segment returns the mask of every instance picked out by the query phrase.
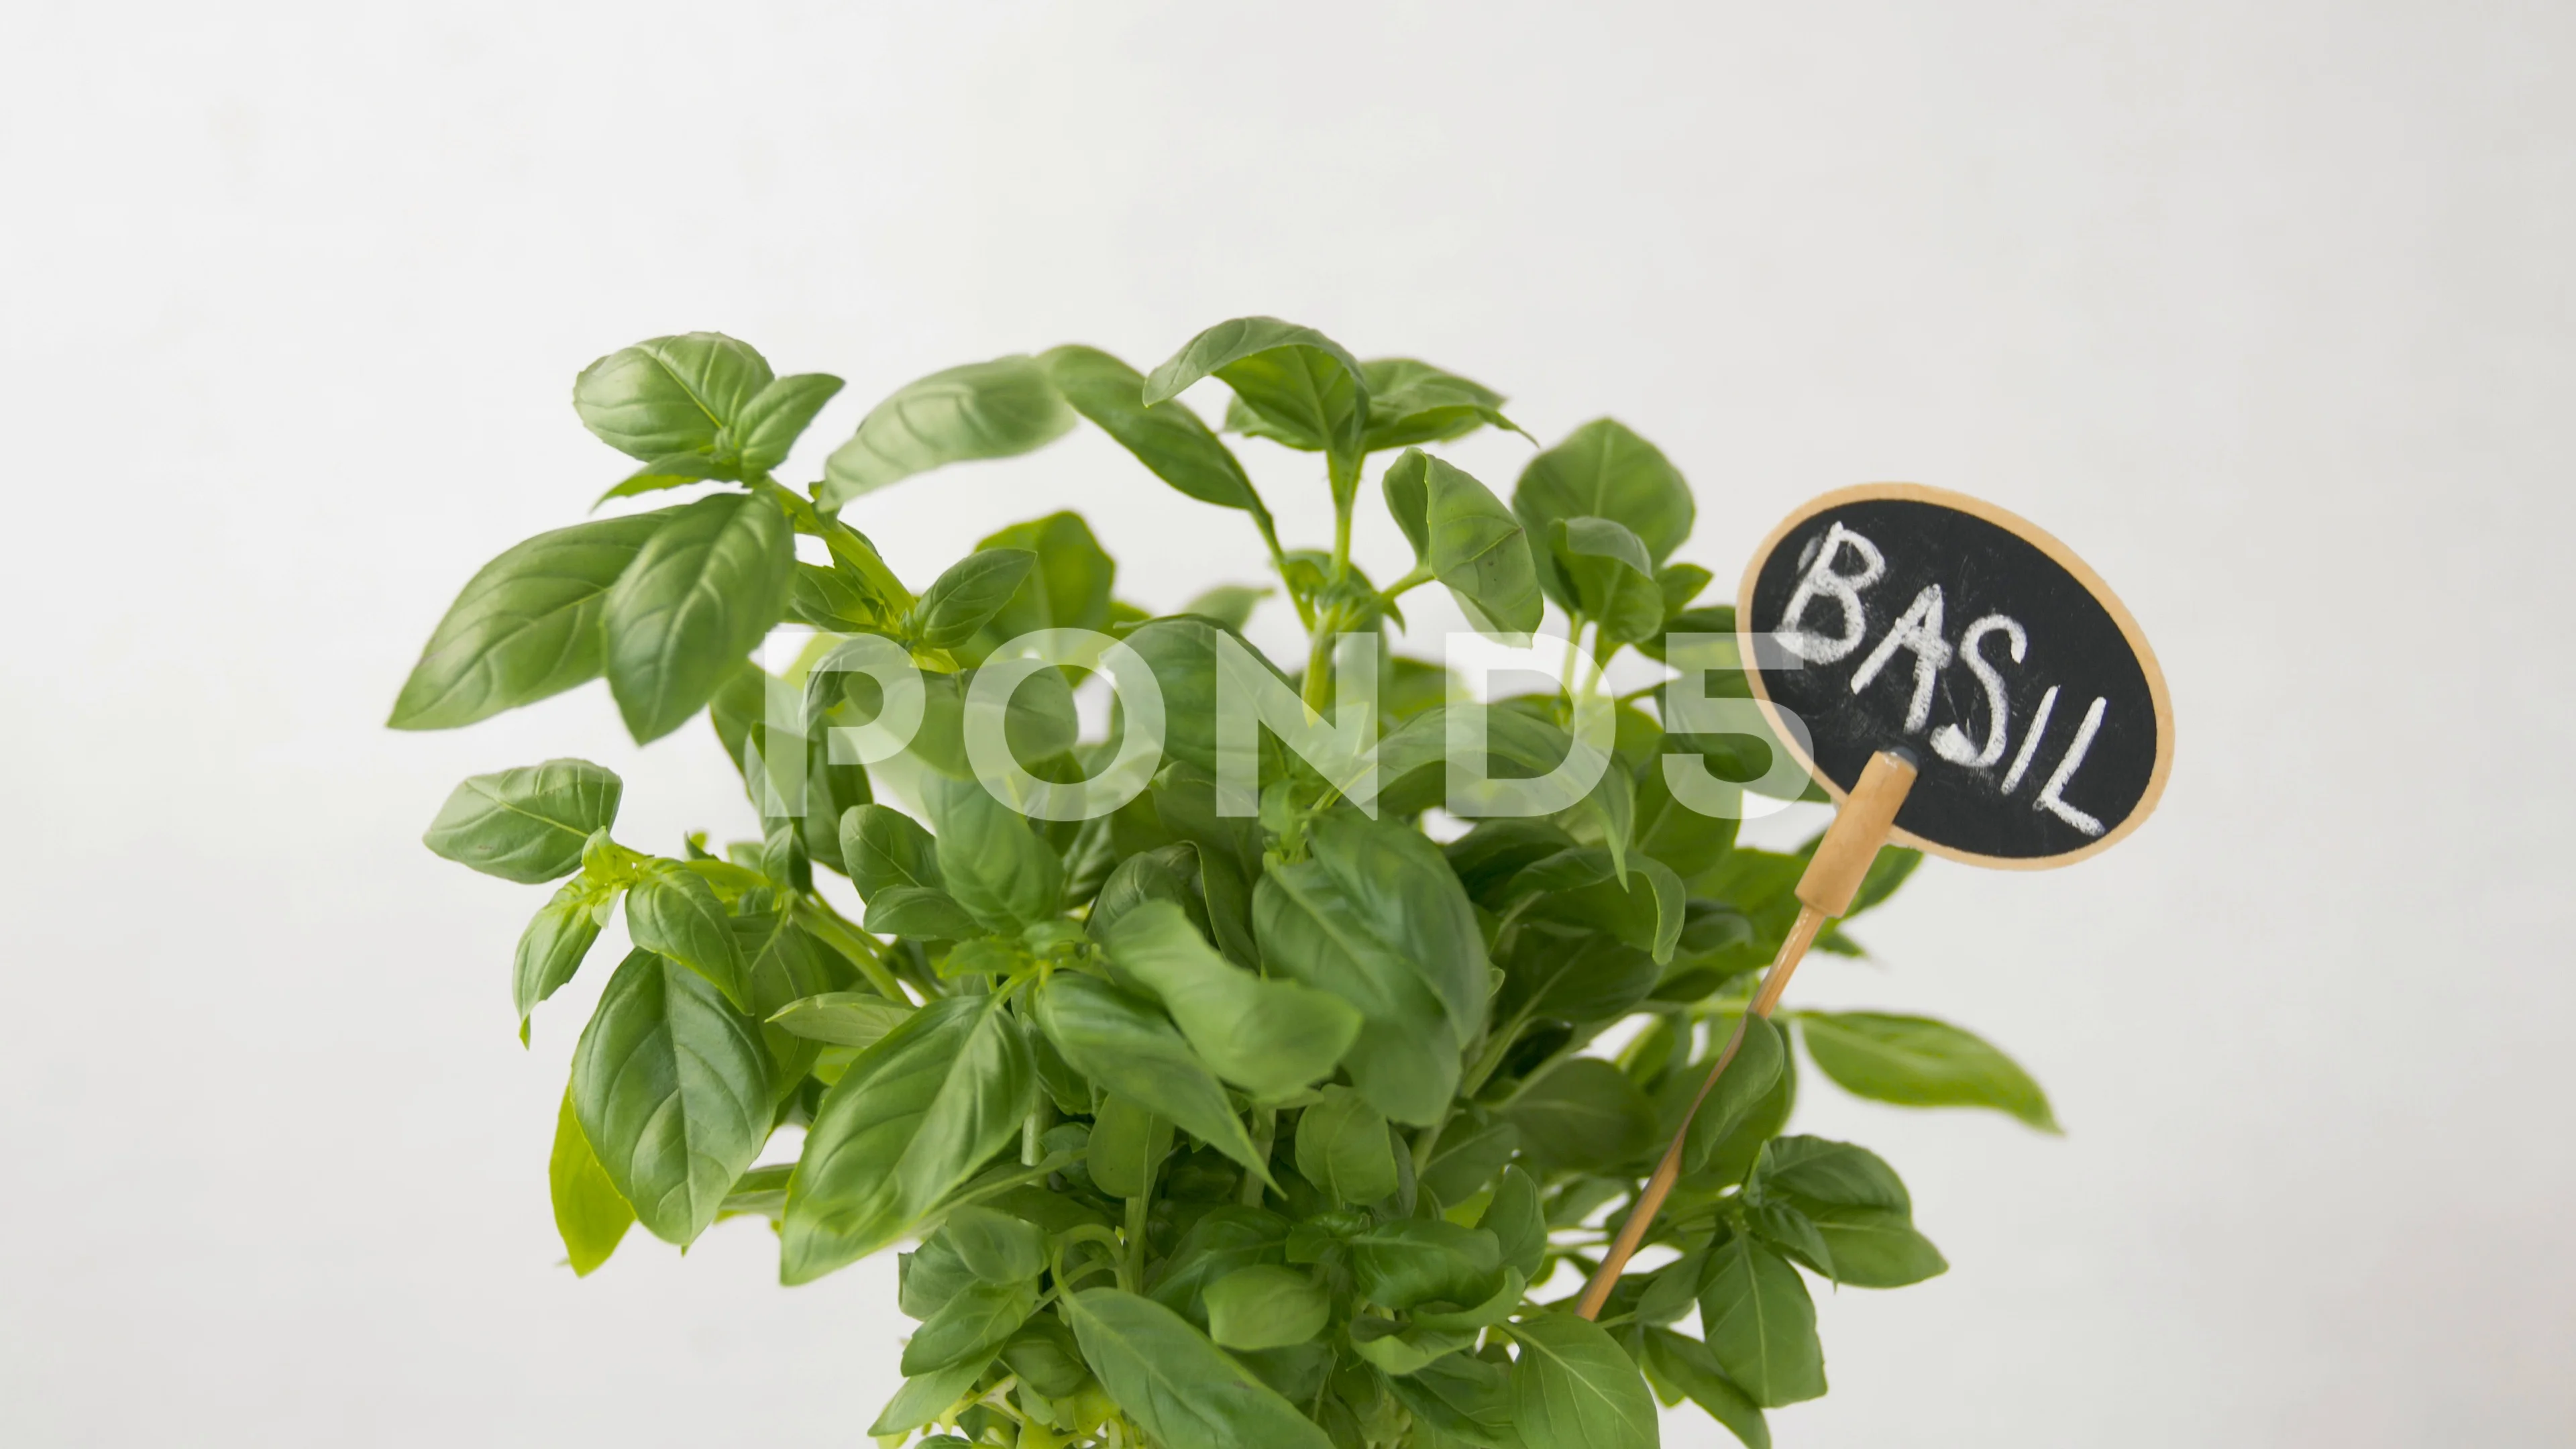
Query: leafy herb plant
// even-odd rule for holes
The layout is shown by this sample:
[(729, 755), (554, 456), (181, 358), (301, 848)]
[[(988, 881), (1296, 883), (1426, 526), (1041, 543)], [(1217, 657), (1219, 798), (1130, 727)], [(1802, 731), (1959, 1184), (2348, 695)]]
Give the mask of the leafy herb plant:
[[(716, 484), (690, 501), (545, 532), (486, 564), (438, 625), (393, 711), (396, 728), (455, 728), (603, 677), (638, 742), (706, 717), (750, 797), (743, 839), (659, 856), (613, 835), (623, 782), (601, 766), (566, 758), (466, 780), (427, 831), (432, 851), (496, 877), (555, 887), (520, 939), (513, 978), (520, 1026), (580, 969), (621, 902), (629, 939), (579, 1040), (549, 1167), (556, 1223), (577, 1274), (604, 1264), (634, 1226), (683, 1247), (725, 1217), (768, 1218), (792, 1285), (904, 1242), (899, 1307), (921, 1324), (902, 1353), (903, 1389), (864, 1427), (884, 1443), (1292, 1449), (1371, 1445), (1619, 1449), (1658, 1442), (1657, 1405), (1691, 1400), (1751, 1446), (1769, 1442), (1763, 1410), (1826, 1392), (1810, 1282), (1892, 1289), (1944, 1271), (1894, 1170), (1863, 1147), (1785, 1132), (1805, 1058), (1842, 1088), (1885, 1103), (1989, 1107), (2051, 1129), (2042, 1091), (2002, 1054), (1963, 1030), (1914, 1015), (1809, 1011), (1750, 1025), (1743, 1052), (1691, 1129), (1682, 1184), (1596, 1324), (1567, 1305), (1667, 1140), (1791, 919), (1801, 857), (1738, 845), (1735, 825), (1675, 800), (1666, 755), (1747, 779), (1761, 741), (1664, 727), (1653, 697), (1604, 698), (1601, 666), (1623, 648), (1662, 658), (1667, 635), (1731, 631), (1730, 607), (1696, 602), (1710, 575), (1670, 560), (1695, 518), (1683, 476), (1650, 442), (1604, 418), (1533, 454), (1508, 502), (1426, 447), (1510, 422), (1495, 391), (1409, 358), (1362, 362), (1315, 330), (1251, 317), (1212, 327), (1147, 376), (1088, 346), (971, 364), (921, 378), (874, 407), (803, 492), (772, 476), (839, 380), (777, 375), (752, 347), (713, 333), (654, 339), (596, 361), (574, 387), (581, 421), (639, 465), (609, 497)], [(1030, 452), (1087, 422), (1188, 498), (1245, 515), (1271, 554), (1270, 588), (1224, 587), (1159, 618), (1118, 599), (1113, 562), (1071, 511), (1008, 526), (916, 593), (843, 515), (870, 492), (952, 463)], [(1123, 805), (1085, 820), (1031, 819), (982, 784), (970, 740), (978, 676), (1033, 630), (1111, 635), (1151, 670), (1165, 708), (1161, 765)], [(1260, 667), (1318, 711), (1369, 699), (1382, 735), (1371, 808), (1273, 735), (1258, 736), (1256, 813), (1223, 807), (1219, 683), (1250, 610), (1275, 591), (1310, 635), (1308, 657)], [(1475, 706), (1435, 664), (1393, 653), (1404, 594), (1436, 582), (1485, 630), (1531, 631), (1551, 601), (1570, 626), (1566, 690)], [(1447, 730), (1472, 711), (1494, 775), (1543, 776), (1606, 719), (1609, 763), (1577, 800), (1546, 815), (1487, 818), (1442, 845), (1422, 825), (1453, 784)], [(1022, 664), (997, 713), (1013, 764), (1038, 781), (1083, 781), (1114, 757), (1131, 715), (1086, 738), (1072, 700), (1082, 669)], [(1226, 429), (1321, 457), (1338, 524), (1328, 549), (1289, 549), (1231, 448), (1177, 396), (1209, 375), (1231, 388)], [(1382, 587), (1352, 559), (1351, 525), (1372, 462), (1415, 561)], [(894, 734), (892, 693), (849, 659), (895, 657), (922, 672), (919, 720), (895, 749), (843, 749), (833, 728)], [(780, 675), (750, 657), (780, 623), (811, 625), (817, 642)], [(1877, 861), (1859, 908), (1885, 900), (1917, 862), (1894, 848)], [(1351, 635), (1390, 643), (1373, 666), (1339, 663)]]

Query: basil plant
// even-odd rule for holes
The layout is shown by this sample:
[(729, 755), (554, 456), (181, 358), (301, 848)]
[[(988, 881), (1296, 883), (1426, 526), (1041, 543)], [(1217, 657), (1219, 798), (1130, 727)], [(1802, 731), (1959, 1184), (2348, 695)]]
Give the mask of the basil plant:
[[(516, 947), (519, 1026), (580, 970), (620, 904), (629, 939), (578, 1042), (548, 1168), (556, 1221), (575, 1273), (598, 1270), (635, 1227), (682, 1248), (725, 1218), (767, 1218), (792, 1285), (901, 1244), (902, 1387), (865, 1428), (885, 1445), (1626, 1449), (1658, 1443), (1659, 1407), (1691, 1402), (1754, 1447), (1769, 1443), (1764, 1411), (1826, 1392), (1813, 1285), (1894, 1289), (1945, 1270), (1895, 1171), (1864, 1147), (1785, 1132), (1805, 1060), (1844, 1089), (1885, 1103), (1984, 1106), (2054, 1130), (2041, 1089), (1977, 1036), (1913, 1014), (1807, 1011), (1749, 1020), (1741, 1054), (1689, 1128), (1679, 1186), (1596, 1323), (1570, 1305), (1682, 1118), (1791, 920), (1802, 855), (1748, 848), (1699, 786), (1780, 774), (1757, 719), (1723, 730), (1602, 689), (1603, 666), (1622, 649), (1680, 663), (1682, 638), (1732, 633), (1705, 569), (1668, 561), (1693, 527), (1693, 495), (1658, 448), (1607, 418), (1533, 453), (1508, 499), (1425, 448), (1510, 422), (1496, 391), (1415, 359), (1360, 360), (1313, 329), (1247, 317), (1205, 331), (1149, 375), (1084, 345), (970, 364), (920, 378), (878, 404), (801, 491), (772, 476), (840, 380), (775, 374), (757, 350), (716, 333), (655, 338), (592, 363), (573, 390), (582, 423), (637, 464), (610, 498), (697, 486), (693, 499), (541, 533), (487, 563), (437, 625), (391, 716), (397, 729), (457, 728), (602, 677), (639, 743), (704, 719), (747, 789), (739, 840), (661, 853), (616, 835), (620, 777), (571, 757), (467, 779), (428, 828), (433, 852), (508, 881), (554, 885)], [(1188, 499), (1248, 518), (1276, 573), (1157, 617), (1117, 596), (1115, 563), (1072, 511), (1007, 526), (917, 592), (845, 516), (867, 494), (952, 463), (1027, 453), (1089, 423)], [(1396, 652), (1407, 592), (1438, 583), (1480, 631), (1526, 637), (1552, 602), (1566, 623), (1566, 688), (1478, 705), (1441, 664)], [(1329, 548), (1288, 548), (1230, 445), (1176, 396), (1209, 375), (1231, 388), (1224, 431), (1321, 456), (1338, 523)], [(1352, 559), (1351, 527), (1371, 461), (1416, 562), (1381, 586)], [(1294, 611), (1312, 645), (1304, 659), (1266, 660), (1238, 631), (1265, 598)], [(1106, 732), (1084, 729), (1075, 691), (1102, 674), (1118, 686)], [(1887, 849), (1855, 909), (1886, 900), (1918, 858)], [(759, 651), (780, 624), (809, 626), (812, 645), (777, 673)], [(1697, 702), (1746, 696), (1740, 675), (1689, 664)], [(1024, 809), (1031, 789), (1080, 795), (1084, 809)], [(1031, 658), (1028, 639), (1091, 643)]]

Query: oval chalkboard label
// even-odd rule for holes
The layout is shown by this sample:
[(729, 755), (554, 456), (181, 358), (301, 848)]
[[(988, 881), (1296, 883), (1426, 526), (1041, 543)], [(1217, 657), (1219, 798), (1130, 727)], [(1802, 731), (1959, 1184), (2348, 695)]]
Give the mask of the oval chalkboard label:
[[(1752, 559), (1740, 589), (1739, 642), (1754, 695), (1801, 760), (1840, 802), (1878, 750), (1905, 749), (1920, 772), (1895, 821), (1895, 841), (1992, 867), (2042, 868), (2072, 863), (2118, 842), (2152, 811), (2171, 766), (2174, 724), (2164, 680), (2142, 633), (2109, 588), (2063, 544), (2026, 521), (1973, 497), (1918, 485), (1876, 484), (1835, 491), (1812, 501), (1777, 528)], [(1810, 739), (1804, 750), (1778, 715), (1794, 711)]]

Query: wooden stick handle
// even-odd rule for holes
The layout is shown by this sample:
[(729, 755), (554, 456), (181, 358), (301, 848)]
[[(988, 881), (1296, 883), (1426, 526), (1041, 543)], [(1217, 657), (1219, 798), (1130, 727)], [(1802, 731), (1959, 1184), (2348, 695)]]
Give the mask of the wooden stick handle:
[[(1813, 855), (1795, 891), (1802, 908), (1748, 1006), (1749, 1015), (1771, 1016), (1796, 968), (1826, 923), (1848, 910), (1918, 773), (1911, 759), (1892, 751), (1873, 756)], [(1578, 1301), (1577, 1314), (1587, 1320), (1596, 1318), (1679, 1177), (1690, 1123), (1740, 1049), (1748, 1018), (1741, 1018), (1685, 1113), (1668, 1148)]]

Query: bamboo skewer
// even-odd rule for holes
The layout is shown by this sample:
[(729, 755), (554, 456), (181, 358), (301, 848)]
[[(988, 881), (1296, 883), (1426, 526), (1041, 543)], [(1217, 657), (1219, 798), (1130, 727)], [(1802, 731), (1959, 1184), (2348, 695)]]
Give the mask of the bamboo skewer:
[[(1794, 971), (1826, 924), (1848, 910), (1918, 773), (1910, 757), (1885, 750), (1872, 758), (1819, 844), (1795, 891), (1802, 908), (1749, 1004), (1749, 1015), (1771, 1017)], [(1673, 1139), (1578, 1302), (1577, 1314), (1587, 1320), (1596, 1318), (1680, 1176), (1686, 1140), (1692, 1120), (1738, 1052), (1750, 1018), (1741, 1017), (1679, 1125)]]

